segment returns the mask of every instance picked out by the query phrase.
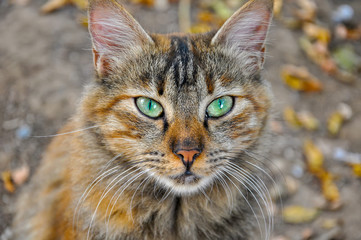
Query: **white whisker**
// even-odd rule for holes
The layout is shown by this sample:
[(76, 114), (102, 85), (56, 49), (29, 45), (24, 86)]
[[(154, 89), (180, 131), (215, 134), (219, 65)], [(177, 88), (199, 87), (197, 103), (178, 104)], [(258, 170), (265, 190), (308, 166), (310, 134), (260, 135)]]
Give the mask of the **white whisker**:
[(51, 135), (37, 136), (33, 136), (31, 137), (38, 138), (43, 138), (52, 137), (65, 135), (70, 134), (82, 132), (89, 129), (96, 128), (102, 126), (106, 126), (104, 125), (94, 125), (96, 126), (92, 126), (85, 128), (76, 130), (68, 132), (56, 134)]

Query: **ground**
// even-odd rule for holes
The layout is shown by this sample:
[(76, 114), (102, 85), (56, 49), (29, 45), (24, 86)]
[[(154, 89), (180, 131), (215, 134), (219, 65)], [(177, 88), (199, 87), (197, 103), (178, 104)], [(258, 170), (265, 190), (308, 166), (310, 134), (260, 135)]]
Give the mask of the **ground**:
[[(337, 239), (329, 236), (334, 229), (329, 230), (321, 227), (326, 220), (335, 219), (339, 221), (342, 234), (338, 239), (361, 240), (361, 179), (353, 175), (349, 165), (334, 160), (330, 152), (338, 146), (351, 152), (360, 152), (361, 146), (361, 83), (360, 74), (353, 85), (342, 83), (327, 75), (308, 59), (299, 46), (298, 41), (301, 31), (287, 29), (286, 25), (277, 20), (272, 25), (269, 37), (265, 76), (271, 82), (275, 97), (273, 138), (270, 143), (271, 153), (267, 158), (274, 167), (273, 172), (281, 189), (283, 185), (294, 185), (295, 191), (283, 195), (282, 204), (278, 201), (275, 219), (274, 239), (306, 239), (307, 231), (311, 231), (313, 235), (312, 239)], [(39, 10), (45, 0), (14, 1), (6, 0), (0, 2), (0, 159), (0, 172), (15, 169), (25, 164), (30, 166), (31, 174), (35, 171), (44, 150), (52, 137), (34, 137), (54, 134), (69, 118), (75, 110), (82, 93), (83, 86), (93, 79), (93, 71), (90, 39), (86, 28), (77, 22), (81, 13), (76, 8), (69, 6), (48, 15), (41, 14)], [(342, 206), (335, 210), (322, 210), (316, 220), (311, 223), (297, 224), (286, 224), (282, 218), (282, 206), (299, 205), (312, 208), (319, 207), (324, 203), (318, 180), (307, 171), (302, 150), (303, 141), (308, 138), (324, 148), (326, 169), (336, 175), (335, 182), (340, 191)], [(173, 5), (166, 11), (157, 11), (143, 6), (127, 4), (129, 10), (147, 31), (164, 33), (178, 31), (177, 5)], [(293, 64), (307, 67), (309, 71), (320, 79), (325, 89), (320, 93), (299, 93), (285, 86), (280, 76), (280, 67), (285, 64)], [(321, 121), (321, 128), (315, 132), (291, 129), (283, 120), (282, 113), (285, 106), (291, 106), (297, 110), (309, 110)], [(343, 127), (337, 137), (330, 137), (326, 128), (327, 118), (341, 102), (349, 104), (353, 112), (353, 116)], [(0, 181), (0, 235), (9, 226), (13, 213), (13, 204), (20, 187), (13, 193), (6, 191)], [(353, 7), (360, 22), (361, 6), (358, 1), (318, 0), (319, 14), (324, 24), (331, 25), (331, 13), (340, 3), (348, 3)], [(361, 56), (361, 43), (351, 42), (357, 54)]]

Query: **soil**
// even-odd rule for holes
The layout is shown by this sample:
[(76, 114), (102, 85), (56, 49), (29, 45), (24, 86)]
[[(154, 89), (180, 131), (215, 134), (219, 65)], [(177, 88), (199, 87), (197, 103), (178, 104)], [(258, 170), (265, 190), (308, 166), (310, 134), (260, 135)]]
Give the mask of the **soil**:
[[(361, 240), (361, 179), (352, 174), (352, 170), (349, 165), (334, 160), (331, 153), (337, 146), (351, 152), (361, 152), (361, 83), (360, 74), (354, 84), (347, 85), (327, 75), (308, 59), (299, 47), (298, 39), (302, 32), (286, 28), (284, 24), (276, 20), (271, 28), (269, 39), (268, 56), (265, 66), (265, 75), (272, 85), (275, 97), (273, 138), (270, 144), (271, 152), (267, 157), (274, 167), (273, 172), (279, 186), (293, 185), (296, 191), (283, 194), (282, 203), (277, 202), (273, 239), (305, 239), (308, 230), (314, 235), (311, 239), (338, 239)], [(93, 70), (90, 38), (86, 28), (77, 22), (82, 13), (74, 7), (69, 6), (48, 15), (41, 14), (39, 10), (45, 0), (1, 0), (0, 5), (0, 163), (0, 172), (16, 168), (25, 164), (34, 172), (51, 137), (34, 137), (55, 134), (58, 130), (74, 112), (82, 93), (83, 86), (93, 79)], [(324, 204), (319, 182), (307, 170), (302, 152), (303, 140), (312, 138), (318, 146), (323, 146), (325, 153), (325, 163), (327, 170), (338, 176), (335, 180), (341, 194), (342, 206), (335, 210), (322, 210), (314, 222), (293, 225), (285, 223), (282, 219), (282, 206), (297, 205), (314, 208)], [(127, 4), (126, 6), (145, 29), (151, 32), (165, 33), (179, 31), (177, 15), (177, 5), (171, 5), (167, 11), (158, 11), (138, 5)], [(280, 76), (280, 68), (285, 64), (293, 64), (307, 67), (311, 73), (319, 78), (325, 87), (321, 93), (298, 93), (284, 85)], [(315, 132), (291, 129), (283, 120), (282, 111), (287, 106), (292, 106), (297, 110), (306, 110), (312, 112), (321, 122), (321, 128)], [(352, 118), (345, 123), (337, 137), (330, 137), (326, 128), (327, 118), (341, 102), (349, 105), (353, 112)], [(332, 26), (331, 17), (332, 11), (340, 4), (350, 4), (355, 12), (356, 20), (361, 21), (361, 6), (358, 1), (344, 0), (317, 0), (320, 20), (328, 26)], [(9, 228), (13, 213), (13, 204), (21, 186), (13, 194), (6, 191), (0, 181), (0, 234)], [(343, 223), (339, 226), (342, 236), (337, 238), (327, 237), (334, 229), (329, 230), (321, 227), (326, 219), (335, 219)], [(350, 42), (354, 47), (357, 54), (361, 56), (361, 42)]]

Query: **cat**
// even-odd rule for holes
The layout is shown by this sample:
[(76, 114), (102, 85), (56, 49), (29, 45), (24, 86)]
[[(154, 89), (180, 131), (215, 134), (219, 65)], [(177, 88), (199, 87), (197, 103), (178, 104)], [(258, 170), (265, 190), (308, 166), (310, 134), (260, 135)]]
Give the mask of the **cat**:
[(264, 152), (262, 142), (265, 136), (272, 100), (271, 86), (261, 76), (265, 55), (265, 42), (272, 16), (273, 0), (252, 0), (243, 5), (219, 30), (203, 34), (148, 34), (116, 0), (91, 0), (89, 10), (89, 29), (92, 40), (95, 74), (95, 79), (86, 89), (76, 114), (52, 141), (45, 154), (38, 170), (19, 198), (13, 225), (14, 239), (28, 240), (119, 239), (168, 239), (172, 240), (221, 239), (226, 240), (269, 239), (272, 226), (270, 196), (263, 176), (268, 176), (263, 168), (264, 160), (257, 157), (259, 151)]

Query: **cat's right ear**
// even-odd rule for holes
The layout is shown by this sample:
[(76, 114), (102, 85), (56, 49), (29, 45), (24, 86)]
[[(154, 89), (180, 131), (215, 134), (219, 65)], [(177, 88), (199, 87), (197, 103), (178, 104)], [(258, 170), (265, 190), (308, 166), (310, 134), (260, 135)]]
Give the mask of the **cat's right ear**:
[(119, 3), (114, 0), (90, 0), (89, 13), (89, 29), (92, 39), (93, 46), (94, 66), (99, 76), (106, 76), (111, 71), (113, 63), (125, 60), (129, 54), (133, 54), (140, 50), (144, 44), (151, 44), (154, 42), (151, 38), (140, 25)]
[(232, 53), (245, 63), (247, 68), (252, 72), (261, 69), (264, 61), (265, 49), (265, 41), (272, 16), (273, 4), (273, 0), (250, 0), (245, 4), (227, 20), (221, 28), (212, 39), (211, 43), (214, 47), (219, 45), (231, 49)]

